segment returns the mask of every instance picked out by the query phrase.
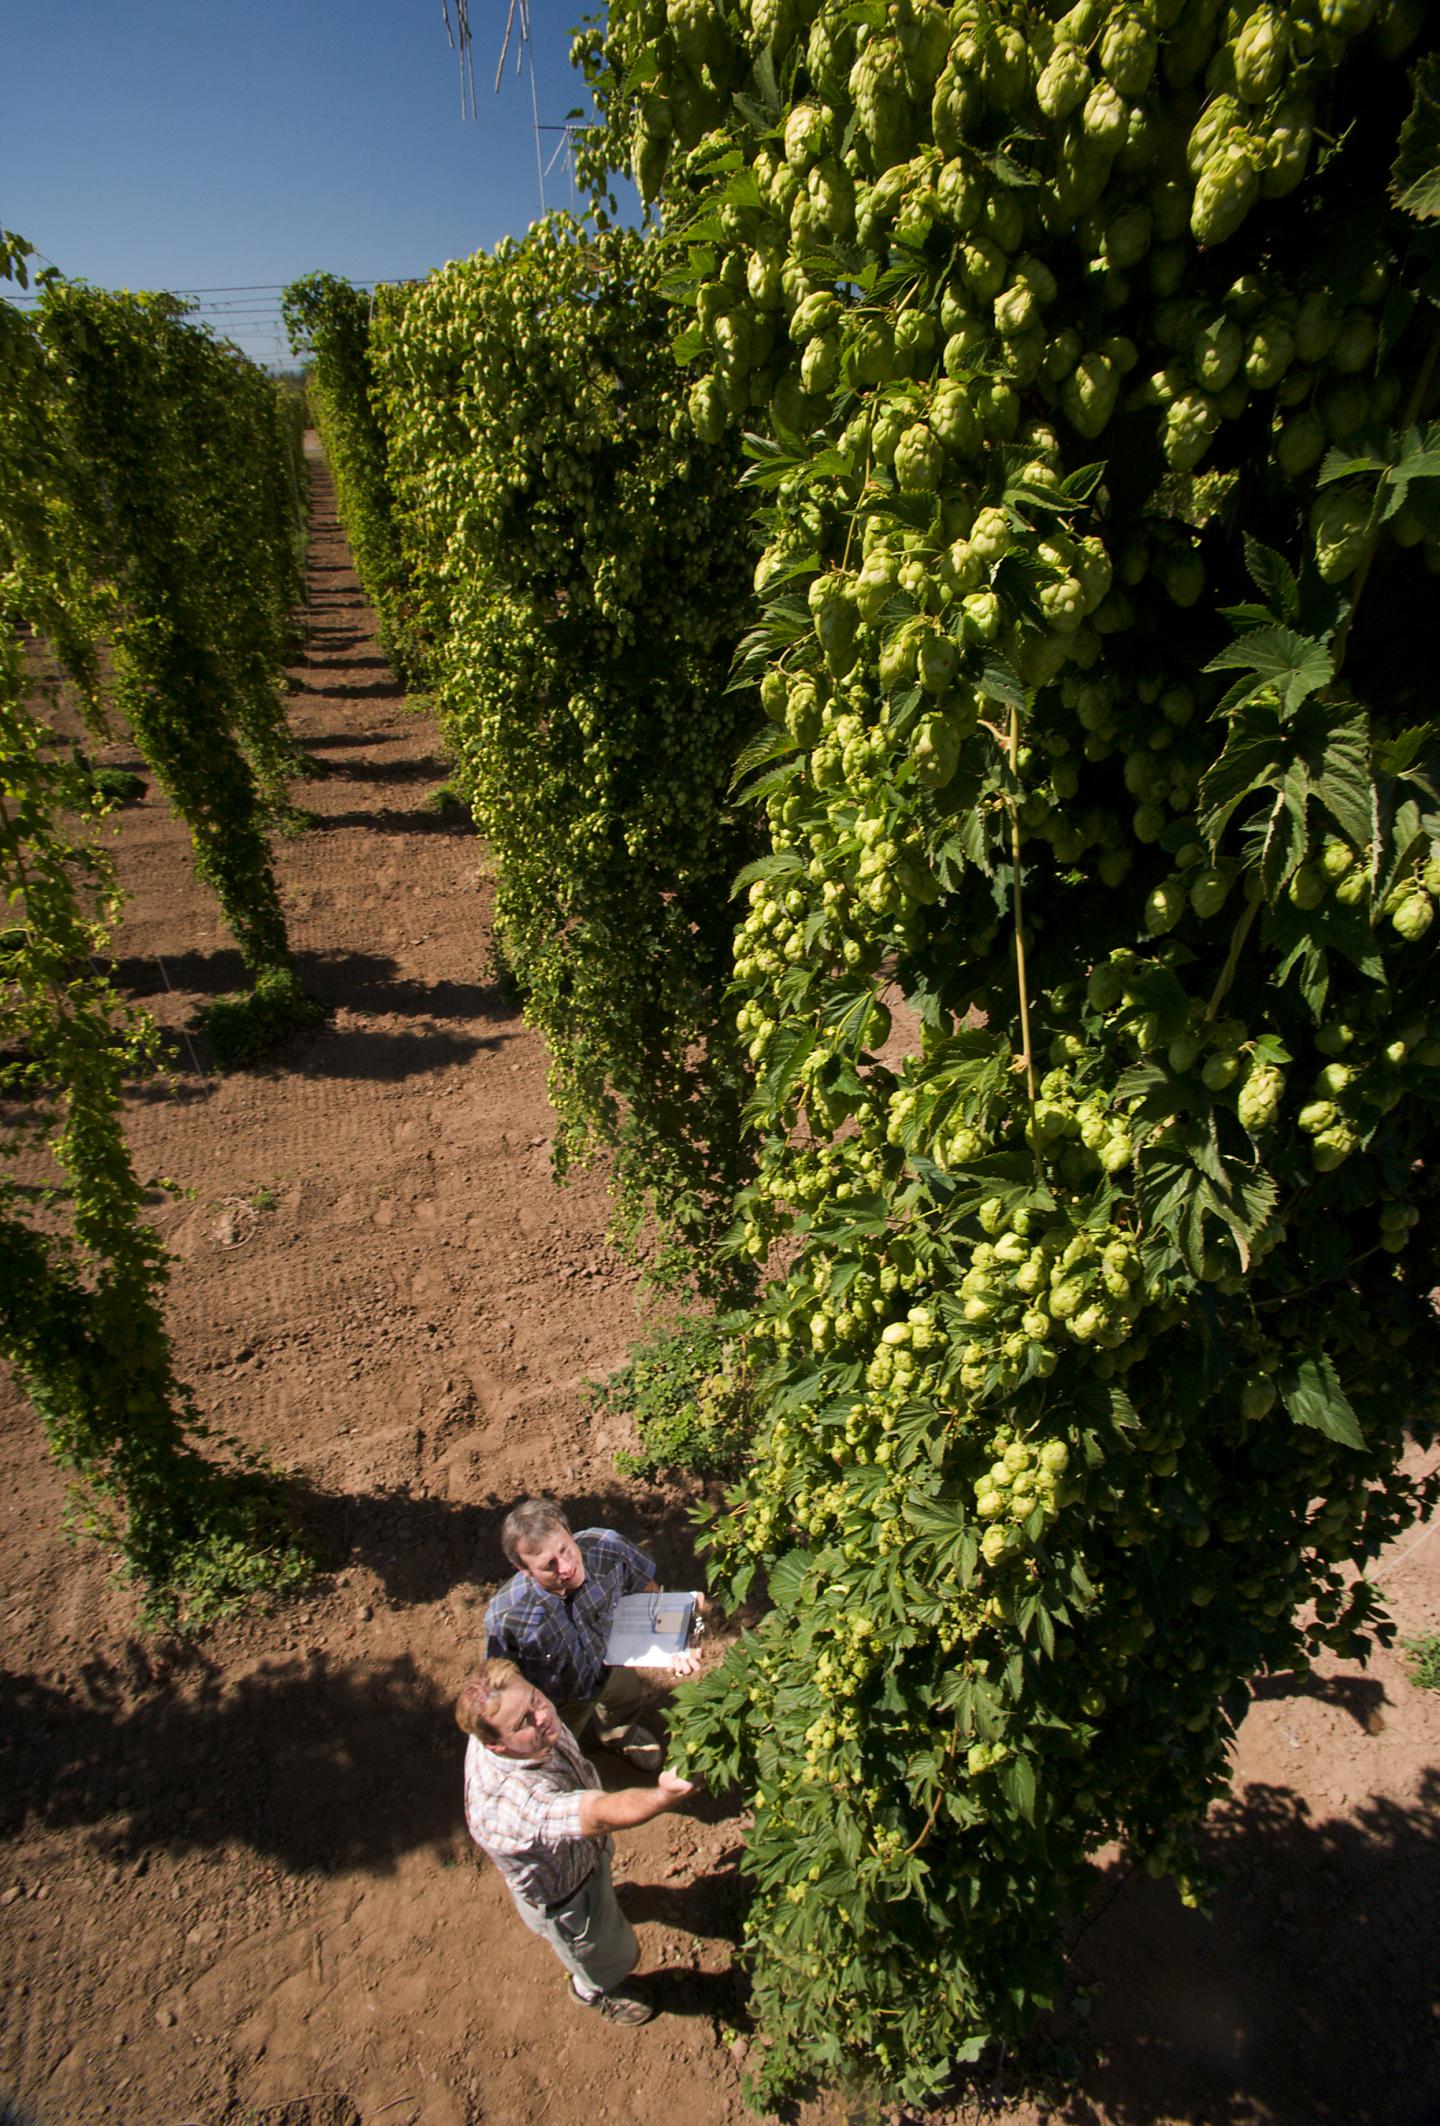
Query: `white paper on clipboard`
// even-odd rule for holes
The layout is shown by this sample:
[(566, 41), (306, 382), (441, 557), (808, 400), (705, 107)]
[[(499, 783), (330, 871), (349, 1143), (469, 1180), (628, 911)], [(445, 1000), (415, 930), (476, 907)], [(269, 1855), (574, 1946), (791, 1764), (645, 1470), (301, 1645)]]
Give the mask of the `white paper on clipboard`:
[(669, 1667), (675, 1655), (687, 1649), (695, 1627), (697, 1597), (695, 1592), (660, 1591), (622, 1596), (616, 1604), (604, 1657), (609, 1666)]

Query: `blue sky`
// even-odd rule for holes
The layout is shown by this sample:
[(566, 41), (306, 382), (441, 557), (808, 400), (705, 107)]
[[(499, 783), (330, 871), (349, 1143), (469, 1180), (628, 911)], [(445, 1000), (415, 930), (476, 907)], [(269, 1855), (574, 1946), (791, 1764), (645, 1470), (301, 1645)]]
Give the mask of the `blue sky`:
[[(0, 90), (0, 224), (24, 236), (65, 273), (111, 288), (203, 290), (210, 321), (260, 361), (289, 360), (278, 322), (278, 286), (309, 270), (330, 270), (357, 281), (409, 277), (525, 230), (541, 209), (529, 75), (514, 69), (515, 42), (500, 93), (492, 93), (508, 0), (470, 0), (478, 119), (462, 119), (459, 71), (437, 0), (49, 0), (21, 0), (5, 9), (5, 84)], [(589, 9), (586, 0), (530, 0), (539, 121), (554, 125), (585, 100), (583, 81), (568, 68), (569, 30)], [(571, 205), (570, 181), (559, 164), (546, 181), (546, 206)], [(558, 145), (551, 132), (540, 137), (545, 162)]]

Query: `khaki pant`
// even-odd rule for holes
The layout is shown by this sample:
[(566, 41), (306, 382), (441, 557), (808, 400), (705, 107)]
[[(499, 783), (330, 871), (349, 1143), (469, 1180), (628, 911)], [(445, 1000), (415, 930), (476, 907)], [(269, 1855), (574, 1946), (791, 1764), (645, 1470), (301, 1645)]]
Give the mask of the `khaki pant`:
[(637, 1672), (624, 1666), (607, 1670), (596, 1696), (568, 1702), (557, 1708), (564, 1723), (578, 1739), (593, 1721), (597, 1738), (603, 1745), (613, 1741), (632, 1723), (643, 1703), (644, 1687)]
[(609, 1852), (602, 1851), (589, 1878), (567, 1902), (549, 1909), (515, 1898), (517, 1909), (526, 1926), (548, 1943), (575, 1980), (576, 1989), (584, 2000), (614, 1989), (634, 1970), (639, 1954), (635, 1932), (620, 1908), (614, 1892)]

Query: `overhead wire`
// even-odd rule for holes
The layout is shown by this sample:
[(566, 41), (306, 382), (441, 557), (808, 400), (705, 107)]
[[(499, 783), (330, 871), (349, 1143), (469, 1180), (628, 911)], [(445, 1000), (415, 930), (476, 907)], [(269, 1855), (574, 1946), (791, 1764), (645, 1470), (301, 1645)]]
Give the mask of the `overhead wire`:
[[(515, 71), (528, 70), (533, 131), (535, 139), (538, 196), (541, 216), (546, 212), (546, 181), (560, 156), (571, 149), (574, 129), (568, 124), (556, 127), (540, 124), (538, 104), (538, 83), (531, 15), (531, 0), (509, 0), (492, 89), (499, 93), (511, 44), (518, 30)], [(461, 74), (462, 117), (478, 118), (474, 89), (473, 44), (467, 0), (455, 0), (455, 18), (452, 25), (449, 0), (440, 0), (450, 48), (457, 53)], [(542, 152), (541, 133), (557, 130), (563, 137), (547, 163)], [(576, 188), (573, 154), (569, 164), (572, 196)]]
[[(259, 284), (221, 284), (211, 287), (196, 287), (185, 284), (176, 284), (163, 291), (179, 298), (275, 293), (282, 293), (290, 282)], [(360, 288), (370, 288), (390, 282), (417, 278), (414, 274), (398, 276), (351, 277), (351, 285)], [(41, 300), (41, 291), (24, 289), (4, 299), (18, 305), (33, 305)], [(193, 307), (198, 309), (211, 307), (196, 303)]]
[[(540, 212), (546, 212), (546, 180), (563, 154), (571, 151), (574, 129), (569, 123), (558, 126), (542, 125), (539, 118), (538, 89), (530, 0), (509, 0), (493, 89), (499, 91), (511, 42), (517, 27), (516, 72), (528, 72)], [(474, 80), (473, 43), (468, 0), (455, 0), (453, 21), (450, 0), (441, 0), (442, 17), (451, 49), (457, 53), (461, 79), (461, 118), (479, 119)], [(210, 317), (247, 315), (243, 305), (211, 306), (188, 300), (194, 297), (281, 293), (289, 282), (171, 287), (167, 292), (186, 301), (193, 314)], [(350, 277), (352, 286), (372, 291), (384, 283), (410, 280), (419, 277), (411, 274), (398, 276)], [(21, 306), (39, 301), (39, 291), (19, 291), (2, 299)], [(561, 136), (547, 162), (542, 151), (541, 133), (554, 131)], [(37, 250), (29, 256), (58, 273), (63, 270)], [(572, 193), (576, 177), (572, 156), (570, 171)], [(271, 314), (267, 309), (256, 312), (268, 321)]]
[[(164, 291), (185, 305), (187, 315), (210, 326), (238, 343), (249, 342), (245, 349), (254, 359), (282, 368), (287, 358), (282, 340), (286, 328), (283, 310), (278, 302), (249, 302), (242, 298), (281, 295), (290, 282), (176, 285)], [(419, 277), (417, 275), (357, 277), (350, 283), (359, 289), (372, 291), (382, 285)], [(42, 290), (16, 290), (0, 297), (19, 308), (34, 307), (42, 298)]]

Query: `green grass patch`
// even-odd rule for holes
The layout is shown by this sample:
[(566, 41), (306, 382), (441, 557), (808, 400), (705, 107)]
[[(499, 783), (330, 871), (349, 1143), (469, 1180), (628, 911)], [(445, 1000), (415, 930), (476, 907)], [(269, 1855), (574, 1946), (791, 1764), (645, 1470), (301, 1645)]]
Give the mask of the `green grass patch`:
[(325, 1010), (306, 994), (292, 970), (275, 968), (260, 974), (251, 992), (218, 998), (202, 1010), (201, 1022), (220, 1068), (227, 1071), (248, 1066), (295, 1032), (322, 1022)]
[(421, 810), (444, 819), (458, 821), (470, 817), (469, 807), (462, 793), (452, 781), (445, 781), (431, 790), (421, 802)]
[(97, 798), (108, 808), (140, 801), (146, 796), (148, 785), (146, 779), (137, 773), (114, 767), (102, 767), (93, 771), (92, 779)]
[(1430, 1633), (1402, 1642), (1411, 1679), (1418, 1687), (1429, 1690), (1440, 1690), (1440, 1633)]
[(285, 839), (296, 839), (319, 822), (320, 815), (308, 808), (286, 803), (276, 807), (270, 819), (275, 834)]

